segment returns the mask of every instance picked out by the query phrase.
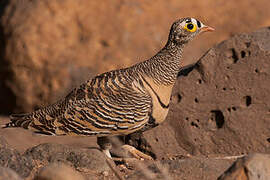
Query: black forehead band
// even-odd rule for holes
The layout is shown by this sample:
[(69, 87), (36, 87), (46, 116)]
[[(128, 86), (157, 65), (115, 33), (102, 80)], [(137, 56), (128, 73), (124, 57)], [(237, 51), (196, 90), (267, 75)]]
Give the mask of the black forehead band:
[[(201, 25), (201, 22), (197, 20), (196, 19), (197, 25), (200, 29)], [(191, 21), (192, 23), (191, 18), (187, 18), (186, 21), (186, 23), (191, 23)]]
[(191, 21), (192, 23), (191, 18), (187, 18), (186, 21), (186, 23), (191, 23)]
[(201, 25), (200, 21), (196, 20), (197, 21), (197, 25), (200, 29)]

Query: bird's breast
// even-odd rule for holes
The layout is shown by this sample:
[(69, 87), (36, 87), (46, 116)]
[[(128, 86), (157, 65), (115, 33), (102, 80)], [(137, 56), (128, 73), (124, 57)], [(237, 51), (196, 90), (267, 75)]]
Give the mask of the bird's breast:
[(171, 85), (163, 85), (157, 84), (150, 78), (146, 76), (147, 77), (142, 77), (144, 85), (145, 89), (146, 88), (150, 95), (152, 99), (152, 116), (155, 120), (155, 123), (159, 124), (163, 122), (165, 120), (168, 113), (169, 109), (170, 98), (173, 86), (173, 84)]

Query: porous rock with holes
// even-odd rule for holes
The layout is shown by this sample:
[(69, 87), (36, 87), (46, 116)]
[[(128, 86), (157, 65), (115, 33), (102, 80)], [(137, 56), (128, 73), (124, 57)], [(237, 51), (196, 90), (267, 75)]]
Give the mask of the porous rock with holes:
[(186, 76), (180, 76), (172, 94), (171, 108), (165, 123), (151, 131), (145, 133), (146, 138), (154, 150), (158, 157), (166, 157), (181, 153), (182, 154), (207, 155), (211, 154), (228, 155), (237, 155), (250, 152), (270, 152), (269, 145), (270, 147), (270, 95), (270, 27), (259, 30), (249, 34), (239, 34), (217, 45), (208, 51), (199, 61), (195, 68)]

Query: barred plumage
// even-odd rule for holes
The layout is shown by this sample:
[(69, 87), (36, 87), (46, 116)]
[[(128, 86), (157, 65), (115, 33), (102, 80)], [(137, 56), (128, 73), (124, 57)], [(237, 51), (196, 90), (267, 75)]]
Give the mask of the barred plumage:
[(123, 69), (111, 71), (97, 76), (91, 80), (84, 83), (79, 87), (75, 89), (63, 99), (52, 105), (27, 114), (11, 115), (10, 118), (11, 122), (6, 125), (6, 127), (21, 127), (32, 130), (36, 132), (51, 135), (83, 135), (87, 136), (92, 135), (101, 136), (126, 135), (136, 131), (143, 131), (156, 126), (165, 120), (169, 109), (169, 104), (172, 88), (176, 80), (178, 72), (181, 67), (179, 61), (182, 55), (183, 48), (187, 42), (195, 37), (204, 28), (206, 32), (208, 27), (200, 23), (201, 27), (197, 31), (193, 32), (185, 29), (187, 23), (191, 23), (195, 26), (199, 21), (192, 18), (184, 18), (175, 22), (172, 26), (167, 44), (154, 56), (148, 60), (137, 64), (131, 67)]

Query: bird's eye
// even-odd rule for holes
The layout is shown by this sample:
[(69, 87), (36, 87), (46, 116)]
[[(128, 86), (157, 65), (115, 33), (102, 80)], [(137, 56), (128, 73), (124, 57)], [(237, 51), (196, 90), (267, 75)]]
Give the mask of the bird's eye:
[(187, 27), (190, 31), (191, 30), (194, 28), (194, 25), (192, 24), (188, 24)]
[(184, 28), (185, 29), (190, 32), (195, 32), (197, 28), (197, 26), (195, 24), (191, 23), (187, 23)]

